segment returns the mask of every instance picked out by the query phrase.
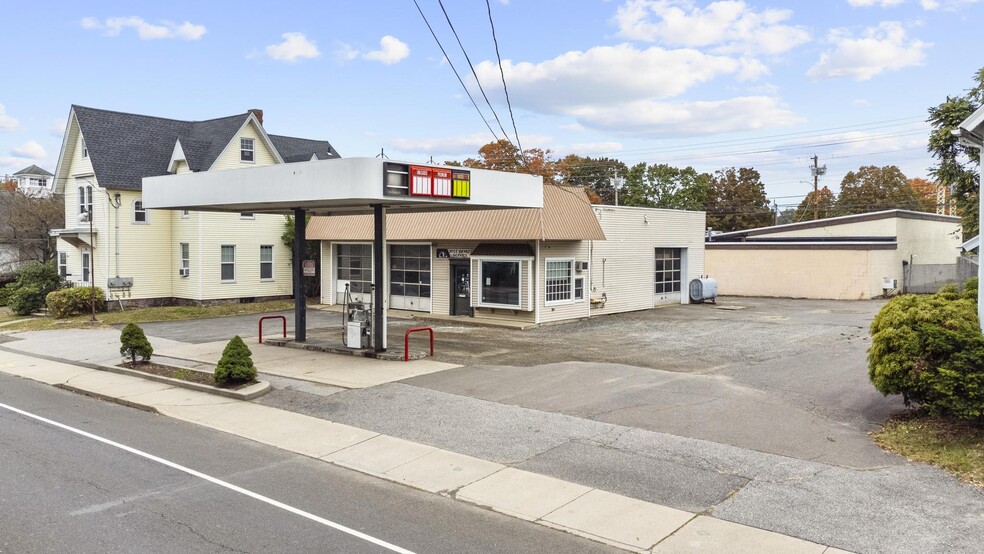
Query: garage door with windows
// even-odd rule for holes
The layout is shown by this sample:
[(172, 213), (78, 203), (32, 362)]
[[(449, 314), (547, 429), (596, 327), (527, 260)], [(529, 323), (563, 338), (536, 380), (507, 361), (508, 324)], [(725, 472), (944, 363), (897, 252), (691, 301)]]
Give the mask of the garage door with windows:
[(431, 312), (431, 250), (430, 245), (401, 244), (390, 246), (390, 308), (396, 309)]
[(654, 305), (681, 303), (681, 287), (683, 260), (683, 249), (677, 248), (655, 248), (654, 300)]

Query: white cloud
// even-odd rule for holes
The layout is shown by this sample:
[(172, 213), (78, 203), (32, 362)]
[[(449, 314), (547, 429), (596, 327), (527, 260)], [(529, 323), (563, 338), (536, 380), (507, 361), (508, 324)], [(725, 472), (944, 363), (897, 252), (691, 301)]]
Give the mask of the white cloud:
[(377, 61), (388, 65), (398, 63), (409, 56), (410, 50), (407, 44), (392, 36), (386, 35), (380, 39), (380, 49), (368, 52), (363, 55), (364, 60)]
[(964, 6), (977, 3), (980, 0), (920, 0), (920, 5), (926, 10), (936, 10), (941, 9), (951, 11), (955, 11)]
[(11, 148), (10, 153), (14, 156), (24, 158), (28, 158), (36, 160), (44, 158), (48, 155), (47, 154), (42, 145), (32, 139), (20, 146)]
[(894, 71), (910, 66), (921, 65), (925, 59), (925, 51), (933, 44), (914, 39), (907, 39), (905, 30), (901, 23), (887, 20), (876, 27), (867, 27), (860, 36), (855, 37), (847, 29), (834, 29), (829, 32), (828, 40), (834, 45), (833, 49), (822, 53), (818, 62), (808, 70), (807, 76), (812, 79), (847, 77), (860, 81), (867, 80), (886, 71)]
[(407, 44), (390, 35), (385, 35), (380, 40), (380, 49), (363, 52), (345, 43), (340, 43), (340, 47), (336, 49), (335, 55), (338, 60), (344, 62), (353, 60), (360, 57), (365, 60), (376, 61), (387, 65), (391, 65), (401, 61), (409, 56), (410, 50)]
[[(762, 71), (762, 68), (731, 57), (710, 55), (691, 49), (667, 50), (656, 46), (641, 50), (627, 44), (595, 47), (585, 52), (572, 51), (539, 63), (503, 61), (503, 67), (513, 103), (537, 110), (549, 111), (593, 104), (607, 104), (651, 98), (676, 97), (696, 85), (704, 83), (722, 75), (749, 77)], [(502, 89), (498, 65), (490, 61), (483, 61), (476, 66), (476, 71), (488, 91)]]
[(185, 21), (181, 24), (168, 21), (161, 21), (156, 24), (152, 24), (137, 16), (113, 17), (100, 21), (92, 17), (84, 17), (80, 22), (82, 29), (89, 30), (102, 31), (105, 36), (118, 36), (126, 27), (135, 29), (139, 38), (143, 40), (173, 39), (192, 40), (198, 40), (207, 32), (204, 25), (195, 24)]
[(21, 126), (20, 122), (15, 118), (6, 113), (6, 109), (4, 105), (0, 103), (0, 131), (4, 131), (6, 132), (19, 130)]
[(294, 62), (302, 58), (316, 58), (320, 56), (320, 52), (315, 43), (299, 32), (288, 32), (282, 34), (283, 42), (266, 46), (265, 51), (270, 58), (281, 61)]
[(891, 7), (900, 5), (906, 1), (904, 0), (847, 0), (852, 7), (870, 7), (874, 6), (883, 7)]
[(716, 53), (742, 53), (746, 55), (783, 53), (809, 41), (811, 36), (803, 27), (783, 24), (793, 16), (791, 10), (769, 8), (757, 11), (741, 0), (725, 0), (713, 2), (702, 8), (694, 5), (693, 0), (629, 0), (618, 8), (614, 20), (620, 37), (636, 41), (658, 42), (668, 46), (695, 48), (711, 47)]
[(571, 114), (581, 123), (592, 128), (638, 136), (668, 137), (696, 136), (780, 126), (787, 126), (802, 122), (802, 118), (782, 106), (776, 98), (761, 96), (749, 96), (717, 101), (665, 102), (642, 100), (616, 105), (600, 105), (575, 109)]

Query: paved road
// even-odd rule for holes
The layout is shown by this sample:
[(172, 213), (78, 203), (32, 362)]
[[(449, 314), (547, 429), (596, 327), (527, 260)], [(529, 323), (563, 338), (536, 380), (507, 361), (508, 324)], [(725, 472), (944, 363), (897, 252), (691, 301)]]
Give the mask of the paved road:
[[(387, 552), (384, 547), (165, 465), (0, 407), (0, 552)], [(456, 502), (287, 453), (243, 439), (13, 377), (0, 375), (0, 402), (144, 451), (414, 552), (612, 552), (601, 545)]]

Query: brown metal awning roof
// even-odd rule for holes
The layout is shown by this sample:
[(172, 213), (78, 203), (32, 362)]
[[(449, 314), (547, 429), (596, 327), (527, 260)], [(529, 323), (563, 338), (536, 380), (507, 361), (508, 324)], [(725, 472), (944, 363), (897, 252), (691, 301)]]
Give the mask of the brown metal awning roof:
[[(463, 240), (486, 241), (531, 240), (605, 240), (604, 234), (587, 197), (579, 187), (543, 184), (543, 209), (515, 209), (436, 212), (396, 213), (386, 215), (386, 239), (390, 241), (429, 240)], [(307, 229), (307, 238), (311, 240), (346, 240), (369, 241), (373, 237), (372, 217), (367, 215), (340, 215), (324, 217), (312, 217)]]

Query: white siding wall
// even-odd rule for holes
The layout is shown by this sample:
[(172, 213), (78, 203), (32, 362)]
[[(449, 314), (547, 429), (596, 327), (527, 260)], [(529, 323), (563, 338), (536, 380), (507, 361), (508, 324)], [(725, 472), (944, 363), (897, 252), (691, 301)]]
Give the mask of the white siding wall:
[(591, 241), (590, 296), (595, 299), (607, 294), (606, 306), (592, 308), (591, 315), (647, 309), (654, 307), (655, 248), (680, 248), (685, 250), (686, 261), (681, 286), (681, 302), (688, 303), (687, 286), (690, 280), (704, 274), (704, 240), (705, 212), (605, 206), (596, 206), (594, 209), (607, 239), (603, 241)]
[[(451, 290), (450, 259), (436, 258), (432, 258), (432, 314), (450, 315), (451, 299)], [(478, 244), (477, 242), (439, 242), (434, 243), (432, 251), (435, 257), (437, 249), (466, 249), (473, 251)]]
[[(271, 165), (277, 163), (276, 159), (272, 152), (263, 142), (259, 131), (252, 122), (247, 125), (232, 139), (227, 147), (208, 170), (212, 171), (216, 170), (237, 169), (255, 166)], [(254, 142), (254, 161), (250, 163), (241, 161), (240, 144), (240, 138), (252, 138)]]

